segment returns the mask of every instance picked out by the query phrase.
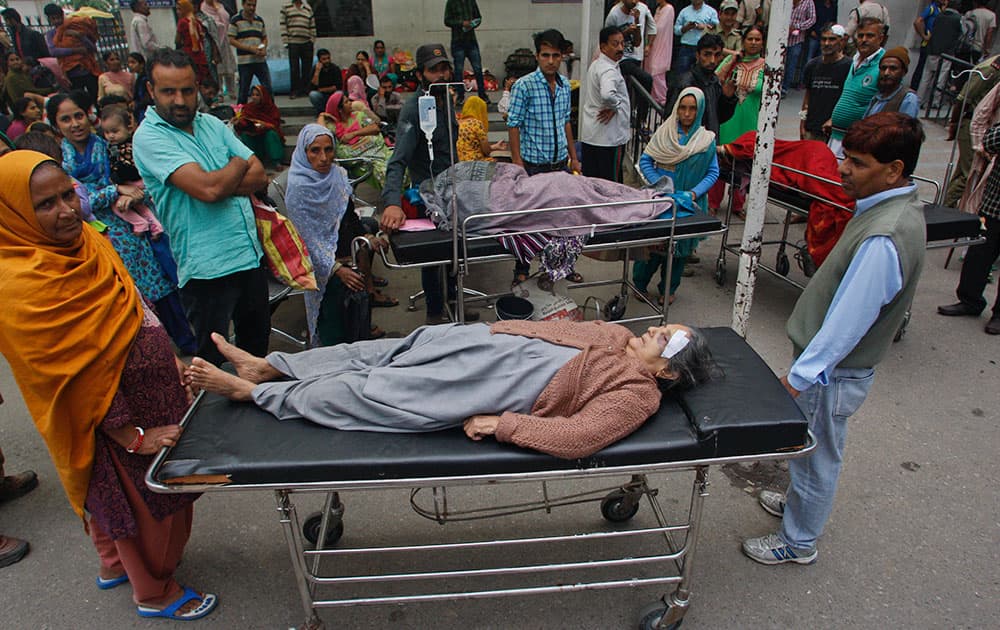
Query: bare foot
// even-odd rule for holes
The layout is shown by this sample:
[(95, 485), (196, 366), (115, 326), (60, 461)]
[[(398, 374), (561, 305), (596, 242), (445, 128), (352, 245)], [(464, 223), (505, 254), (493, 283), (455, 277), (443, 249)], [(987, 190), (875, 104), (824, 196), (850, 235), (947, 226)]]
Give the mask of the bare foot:
[(255, 384), (278, 379), (285, 376), (270, 365), (264, 358), (257, 357), (242, 349), (229, 343), (220, 333), (212, 333), (211, 337), (220, 352), (234, 367), (241, 378)]
[(231, 400), (240, 401), (249, 401), (253, 399), (251, 394), (255, 384), (247, 380), (224, 371), (199, 357), (195, 357), (185, 372), (187, 378), (191, 384), (210, 392), (219, 394)]

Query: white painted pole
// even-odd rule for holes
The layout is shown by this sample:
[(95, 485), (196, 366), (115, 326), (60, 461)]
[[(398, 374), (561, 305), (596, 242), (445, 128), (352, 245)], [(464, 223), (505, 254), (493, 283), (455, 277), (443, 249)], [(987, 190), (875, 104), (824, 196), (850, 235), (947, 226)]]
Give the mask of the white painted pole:
[(792, 0), (773, 0), (771, 8), (766, 49), (763, 90), (749, 191), (746, 202), (746, 219), (741, 243), (739, 267), (733, 307), (731, 327), (742, 336), (746, 338), (761, 249), (770, 171), (773, 156), (775, 135), (778, 117), (786, 47), (791, 16)]

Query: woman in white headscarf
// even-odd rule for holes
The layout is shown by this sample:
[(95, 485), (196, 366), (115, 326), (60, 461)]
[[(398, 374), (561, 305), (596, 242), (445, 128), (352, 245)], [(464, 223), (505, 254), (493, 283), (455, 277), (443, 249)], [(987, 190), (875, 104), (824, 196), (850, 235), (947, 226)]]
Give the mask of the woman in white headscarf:
[[(706, 194), (719, 178), (715, 134), (704, 127), (702, 121), (705, 108), (705, 96), (699, 88), (690, 87), (681, 91), (670, 116), (655, 132), (639, 161), (640, 170), (649, 183), (654, 184), (664, 177), (672, 179), (674, 192), (672, 196), (678, 215), (707, 211)], [(636, 262), (633, 269), (633, 281), (640, 290), (644, 292), (655, 271), (660, 270), (660, 301), (662, 305), (665, 288), (665, 255), (651, 251), (649, 260)], [(673, 261), (669, 293), (671, 302), (680, 283), (686, 260), (697, 245), (697, 239), (686, 239), (676, 243)]]

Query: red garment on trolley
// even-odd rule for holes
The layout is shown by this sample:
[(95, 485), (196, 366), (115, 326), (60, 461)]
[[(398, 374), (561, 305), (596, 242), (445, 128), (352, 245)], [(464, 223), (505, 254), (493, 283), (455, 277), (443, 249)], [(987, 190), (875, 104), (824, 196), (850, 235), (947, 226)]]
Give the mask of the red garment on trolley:
[[(771, 167), (771, 182), (780, 184), (818, 196), (845, 207), (852, 208), (851, 213), (829, 204), (814, 199), (810, 204), (806, 235), (807, 248), (817, 267), (823, 262), (837, 241), (853, 214), (854, 200), (847, 195), (839, 184), (835, 185), (780, 168)], [(772, 162), (834, 181), (841, 182), (837, 159), (827, 145), (818, 141), (792, 141), (776, 139)], [(729, 152), (735, 159), (748, 160), (753, 158), (756, 135), (755, 130), (744, 134), (726, 146)]]

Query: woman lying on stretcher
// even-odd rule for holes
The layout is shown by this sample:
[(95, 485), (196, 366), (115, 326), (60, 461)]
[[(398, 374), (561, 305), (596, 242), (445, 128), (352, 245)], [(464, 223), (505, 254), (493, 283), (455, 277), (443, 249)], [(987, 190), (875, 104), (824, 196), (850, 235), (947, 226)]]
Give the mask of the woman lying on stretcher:
[(221, 335), (212, 337), (222, 353), (235, 367), (237, 376), (224, 371), (197, 357), (185, 373), (187, 383), (238, 401), (251, 401), (280, 420), (302, 418), (336, 429), (393, 432), (426, 432), (462, 426), (473, 441), (493, 434), (496, 439), (568, 459), (588, 456), (632, 433), (659, 409), (662, 390), (690, 388), (711, 378), (717, 370), (705, 338), (697, 329), (677, 324), (652, 328), (636, 337), (625, 327), (598, 321), (581, 323), (506, 321), (492, 324), (424, 326), (402, 339), (386, 339), (318, 348), (295, 354), (276, 352), (260, 359), (227, 343)]

